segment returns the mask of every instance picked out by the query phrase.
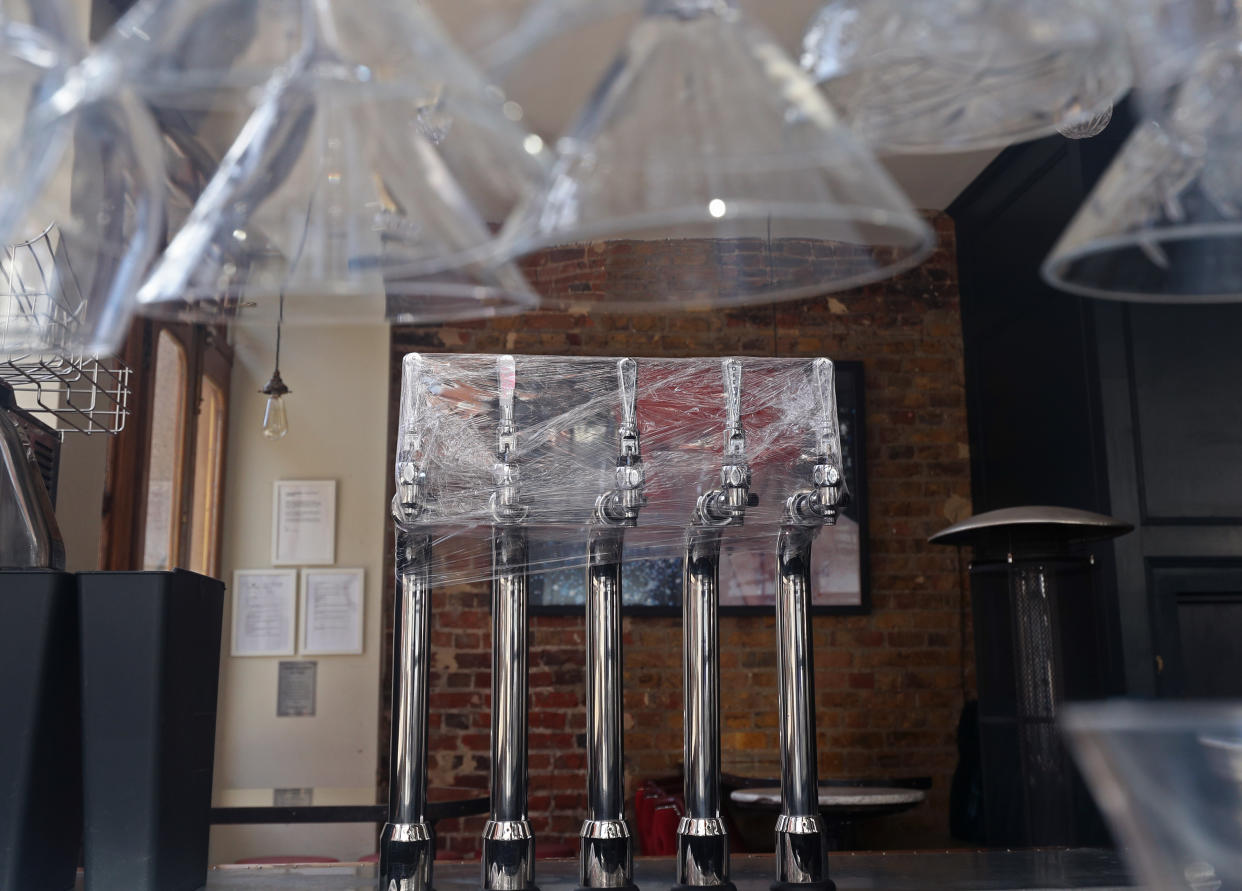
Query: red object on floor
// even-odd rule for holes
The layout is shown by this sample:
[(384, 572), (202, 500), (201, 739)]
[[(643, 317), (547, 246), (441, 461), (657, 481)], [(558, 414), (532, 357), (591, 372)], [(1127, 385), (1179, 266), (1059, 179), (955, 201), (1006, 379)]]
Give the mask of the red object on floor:
[(671, 855), (677, 853), (677, 828), (681, 818), (684, 814), (684, 808), (675, 799), (670, 799), (667, 803), (663, 803), (656, 807), (652, 816), (651, 845), (649, 849), (645, 849), (645, 853), (656, 855)]
[(635, 799), (636, 828), (641, 852), (645, 854), (654, 854), (653, 845), (657, 845), (652, 836), (654, 810), (659, 806), (670, 803), (673, 799), (654, 782), (646, 781), (636, 790)]
[(258, 857), (241, 859), (235, 862), (240, 865), (282, 865), (308, 863), (337, 863), (341, 861), (337, 858), (314, 855), (270, 855)]
[(359, 859), (359, 862), (366, 863), (379, 862), (380, 858), (380, 854), (376, 852), (364, 856)]

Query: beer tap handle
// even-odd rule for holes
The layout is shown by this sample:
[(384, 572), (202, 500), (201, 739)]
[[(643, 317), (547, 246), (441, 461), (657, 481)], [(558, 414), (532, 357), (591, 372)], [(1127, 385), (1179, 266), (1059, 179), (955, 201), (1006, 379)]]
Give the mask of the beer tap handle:
[(645, 480), (636, 410), (637, 374), (637, 362), (630, 357), (617, 361), (618, 384), (621, 406), (621, 419), (618, 430), (618, 450), (613, 489), (599, 496), (594, 513), (596, 522), (610, 526), (632, 526), (636, 524), (639, 511), (647, 502), (643, 494)]
[(640, 454), (639, 432), (636, 413), (637, 379), (637, 362), (631, 358), (624, 358), (618, 361), (618, 381), (621, 403), (621, 421), (619, 430), (620, 446), (621, 457), (634, 457)]
[(835, 520), (835, 511), (846, 504), (848, 497), (848, 490), (845, 483), (835, 384), (835, 367), (833, 362), (826, 358), (819, 358), (814, 361), (812, 376), (812, 386), (818, 410), (816, 421), (816, 443), (817, 461), (812, 473), (815, 490), (815, 512)]
[(488, 505), (496, 522), (509, 523), (521, 521), (528, 515), (529, 508), (521, 503), (519, 466), (517, 460), (518, 448), (514, 406), (516, 382), (516, 368), (514, 356), (504, 355), (497, 358), (498, 395), (499, 411), (497, 462), (493, 468), (496, 486)]
[(498, 455), (502, 461), (509, 462), (516, 460), (517, 443), (516, 438), (517, 434), (514, 416), (514, 405), (516, 382), (516, 364), (513, 355), (502, 355), (497, 358), (497, 368), (499, 395), (500, 423), (499, 428)]
[(421, 409), (424, 394), (422, 357), (418, 354), (410, 354), (405, 361), (403, 391), (407, 396), (401, 407), (400, 433), (396, 463), (396, 492), (393, 505), (393, 517), (400, 523), (408, 524), (414, 522), (426, 509), (426, 458), (422, 428)]
[(722, 362), (726, 416), (726, 425), (724, 445), (725, 458), (737, 458), (744, 461), (746, 452), (746, 435), (741, 422), (741, 404), (742, 362), (737, 359), (727, 359)]

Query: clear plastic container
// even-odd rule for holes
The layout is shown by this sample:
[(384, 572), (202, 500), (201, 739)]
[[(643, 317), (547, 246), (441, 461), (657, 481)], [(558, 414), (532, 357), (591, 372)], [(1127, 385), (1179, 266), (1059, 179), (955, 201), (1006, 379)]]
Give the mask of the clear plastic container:
[(1075, 756), (1137, 879), (1150, 888), (1212, 891), (1242, 888), (1242, 703), (1218, 703), (1117, 701), (1066, 705), (1061, 720)]

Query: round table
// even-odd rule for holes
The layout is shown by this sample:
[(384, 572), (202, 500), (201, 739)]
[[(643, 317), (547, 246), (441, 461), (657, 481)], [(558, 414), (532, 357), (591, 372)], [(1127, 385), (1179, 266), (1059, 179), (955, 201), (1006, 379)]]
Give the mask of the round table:
[[(857, 820), (897, 814), (921, 804), (926, 798), (925, 790), (892, 786), (820, 785), (819, 790), (819, 807), (826, 824), (830, 850), (848, 850), (852, 845), (853, 825)], [(781, 787), (749, 787), (733, 790), (730, 795), (731, 802), (739, 808), (770, 813), (779, 813), (781, 806)]]

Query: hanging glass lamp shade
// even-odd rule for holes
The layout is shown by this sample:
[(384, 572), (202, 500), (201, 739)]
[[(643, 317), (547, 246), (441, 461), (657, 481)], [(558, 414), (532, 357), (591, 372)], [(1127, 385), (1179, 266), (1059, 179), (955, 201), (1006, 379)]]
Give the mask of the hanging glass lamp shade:
[(111, 353), (127, 333), (133, 295), (158, 246), (163, 229), (159, 141), (151, 119), (130, 94), (118, 90), (108, 97), (74, 101), (66, 112), (58, 105), (84, 52), (78, 24), (59, 0), (4, 0), (0, 5), (0, 163), (0, 343), (0, 354), (10, 357), (34, 354), (74, 355)]
[(500, 246), (510, 256), (553, 246), (572, 249), (563, 258), (580, 258), (569, 290), (561, 295), (536, 259), (536, 280), (553, 286), (542, 291), (545, 303), (597, 310), (667, 309), (762, 302), (821, 294), (885, 277), (920, 261), (933, 246), (933, 234), (867, 150), (843, 127), (816, 87), (763, 31), (745, 21), (730, 0), (649, 0), (644, 14), (587, 105), (557, 145), (559, 155), (549, 186), (522, 204), (505, 225)]
[(1044, 136), (1101, 114), (1130, 87), (1132, 76), (1127, 46), (1111, 5), (1087, 0), (828, 0), (816, 15), (804, 39), (803, 66), (823, 88), (848, 125), (877, 150), (895, 153), (926, 153), (993, 148)]
[(184, 219), (175, 219), (167, 247), (139, 292), (136, 305), (143, 314), (199, 321), (274, 322), (281, 294), (286, 322), (434, 321), (519, 311), (537, 300), (515, 267), (480, 264), (478, 257), (495, 236), (488, 220), (498, 220), (545, 174), (547, 153), (501, 113), (501, 104), (423, 9), (404, 0), (147, 0), (125, 15), (90, 63), (92, 84), (114, 80), (147, 100), (167, 137), (204, 175), (188, 197)]
[(1187, 77), (1204, 47), (1238, 27), (1240, 6), (1233, 0), (1125, 0), (1117, 9), (1123, 20), (1133, 60), (1135, 88), (1147, 114), (1158, 115), (1168, 111), (1163, 105), (1171, 96), (1166, 91), (1177, 86)]
[(1242, 52), (1236, 37), (1219, 41), (1200, 53), (1186, 80), (1175, 90), (1168, 114), (1137, 128), (1057, 243), (1042, 269), (1046, 281), (1059, 288), (1088, 296), (1152, 302), (1230, 302), (1242, 299)]

